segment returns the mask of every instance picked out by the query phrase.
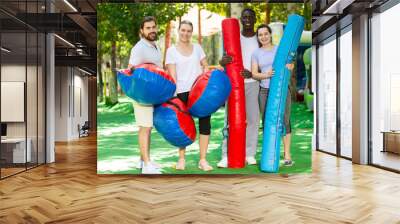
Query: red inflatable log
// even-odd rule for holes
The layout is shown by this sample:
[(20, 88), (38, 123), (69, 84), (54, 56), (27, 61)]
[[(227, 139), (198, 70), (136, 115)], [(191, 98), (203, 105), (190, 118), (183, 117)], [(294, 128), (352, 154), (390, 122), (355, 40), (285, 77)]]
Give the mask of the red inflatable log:
[(241, 168), (245, 166), (246, 128), (245, 97), (244, 84), (244, 80), (240, 73), (244, 68), (243, 65), (240, 41), (240, 29), (238, 20), (233, 18), (231, 18), (222, 20), (222, 29), (225, 53), (232, 57), (232, 62), (226, 65), (226, 70), (231, 82), (232, 88), (231, 93), (228, 99), (228, 123), (229, 127), (228, 132), (228, 168)]

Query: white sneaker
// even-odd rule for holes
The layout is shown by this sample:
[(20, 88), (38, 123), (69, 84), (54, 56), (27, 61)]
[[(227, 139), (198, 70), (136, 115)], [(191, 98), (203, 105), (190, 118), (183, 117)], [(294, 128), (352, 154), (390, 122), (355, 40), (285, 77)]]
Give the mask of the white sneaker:
[(153, 161), (150, 161), (150, 163), (154, 166), (159, 169), (161, 168), (161, 165)]
[(246, 161), (248, 165), (256, 165), (257, 163), (257, 162), (254, 157), (246, 157)]
[(142, 174), (162, 174), (159, 168), (155, 167), (152, 163), (148, 163), (147, 165), (143, 164), (142, 170)]
[(217, 167), (222, 168), (227, 168), (228, 166), (228, 164), (227, 157), (223, 157), (220, 161), (219, 163), (218, 161)]
[(135, 165), (136, 169), (142, 169), (143, 163), (143, 161), (141, 160), (139, 160), (136, 165), (136, 167)]
[[(143, 160), (138, 160), (140, 161), (136, 164), (136, 168), (138, 169), (142, 169), (143, 165)], [(151, 161), (149, 162), (157, 168), (161, 168), (161, 165), (153, 161)]]

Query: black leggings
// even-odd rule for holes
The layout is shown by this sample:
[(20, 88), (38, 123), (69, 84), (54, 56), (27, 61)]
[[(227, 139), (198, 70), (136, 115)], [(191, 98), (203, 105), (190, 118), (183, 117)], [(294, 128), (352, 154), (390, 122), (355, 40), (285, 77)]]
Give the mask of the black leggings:
[[(199, 133), (203, 135), (210, 135), (211, 130), (211, 126), (210, 121), (211, 116), (206, 116), (208, 117), (199, 118)], [(181, 100), (186, 104), (187, 104), (189, 92), (185, 92), (177, 94), (177, 97)]]

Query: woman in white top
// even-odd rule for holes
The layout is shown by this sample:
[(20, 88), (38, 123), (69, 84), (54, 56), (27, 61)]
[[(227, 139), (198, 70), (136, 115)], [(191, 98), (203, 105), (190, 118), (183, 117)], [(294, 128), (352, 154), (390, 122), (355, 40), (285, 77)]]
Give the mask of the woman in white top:
[[(166, 56), (166, 64), (168, 72), (174, 77), (177, 82), (177, 97), (181, 99), (183, 102), (187, 103), (189, 92), (194, 82), (198, 76), (208, 70), (207, 65), (206, 56), (200, 45), (191, 43), (191, 41), (193, 30), (193, 26), (190, 21), (184, 20), (179, 25), (178, 29), (179, 39), (177, 44), (168, 48)], [(199, 139), (200, 151), (200, 159), (198, 165), (199, 169), (206, 171), (209, 171), (213, 169), (207, 162), (206, 157), (209, 141), (211, 127), (210, 122), (210, 116), (202, 118), (199, 118), (199, 131), (200, 135)], [(176, 169), (183, 170), (185, 169), (185, 148), (179, 148), (179, 159), (176, 165)]]

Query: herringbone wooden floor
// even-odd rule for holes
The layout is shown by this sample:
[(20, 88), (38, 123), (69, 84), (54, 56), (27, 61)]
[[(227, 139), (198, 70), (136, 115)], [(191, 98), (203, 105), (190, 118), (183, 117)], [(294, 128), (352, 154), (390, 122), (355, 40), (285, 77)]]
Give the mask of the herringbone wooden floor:
[(124, 175), (114, 176), (97, 176), (96, 171), (96, 139), (91, 137), (75, 142), (57, 145), (56, 163), (40, 167), (7, 179), (0, 181), (0, 223), (211, 223), (349, 223), (400, 223), (400, 175), (368, 166), (352, 165), (350, 161), (336, 158), (332, 156), (317, 152), (313, 156), (313, 174), (283, 176), (273, 175), (241, 176), (165, 176), (149, 177)]

